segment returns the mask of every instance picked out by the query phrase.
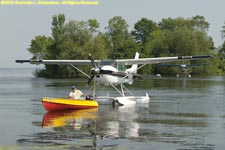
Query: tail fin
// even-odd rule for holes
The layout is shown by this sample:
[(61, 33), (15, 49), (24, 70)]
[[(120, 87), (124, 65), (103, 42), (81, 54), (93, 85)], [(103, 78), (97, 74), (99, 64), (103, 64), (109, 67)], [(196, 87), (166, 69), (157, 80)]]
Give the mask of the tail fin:
[[(138, 68), (138, 64), (133, 64), (131, 67), (131, 68), (126, 69), (126, 72), (136, 73)], [(136, 52), (134, 60), (135, 59), (139, 59), (139, 54), (140, 53)]]

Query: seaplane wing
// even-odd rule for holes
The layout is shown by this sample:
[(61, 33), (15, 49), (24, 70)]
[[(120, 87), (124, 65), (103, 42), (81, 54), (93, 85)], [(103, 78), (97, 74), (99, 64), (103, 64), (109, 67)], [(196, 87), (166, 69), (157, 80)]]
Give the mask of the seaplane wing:
[(155, 64), (169, 62), (173, 62), (183, 60), (191, 60), (206, 59), (213, 58), (212, 56), (208, 55), (205, 55), (201, 56), (185, 56), (169, 57), (164, 57), (152, 58), (148, 58), (132, 59), (128, 59), (118, 60), (114, 60), (119, 64), (127, 65), (138, 64)]
[[(186, 56), (168, 57), (149, 58), (130, 59), (125, 59), (107, 60), (94, 60), (94, 61), (97, 66), (108, 65), (114, 65), (119, 64), (124, 65), (143, 64), (155, 64), (169, 62), (173, 62), (183, 60), (189, 60), (208, 59), (213, 57), (209, 55), (208, 55), (205, 55), (201, 56)], [(91, 60), (46, 60), (42, 59), (44, 60), (16, 60), (17, 63), (21, 63), (40, 64), (51, 64), (66, 65), (70, 64), (75, 65), (92, 65), (92, 64)]]
[(162, 67), (184, 67), (182, 68), (190, 67), (194, 67), (201, 66), (210, 65), (208, 63), (198, 64), (163, 64), (159, 63), (161, 64), (157, 64), (157, 66)]

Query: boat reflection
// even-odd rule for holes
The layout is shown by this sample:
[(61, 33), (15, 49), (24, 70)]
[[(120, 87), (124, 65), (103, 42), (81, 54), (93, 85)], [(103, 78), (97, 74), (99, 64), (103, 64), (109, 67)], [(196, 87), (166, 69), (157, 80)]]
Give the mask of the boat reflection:
[(94, 121), (95, 122), (97, 110), (99, 109), (95, 108), (94, 109), (90, 109), (74, 110), (68, 110), (62, 111), (50, 112), (46, 113), (43, 117), (42, 126), (44, 128), (52, 128), (69, 126), (73, 127), (75, 129), (79, 130), (83, 124), (87, 124)]

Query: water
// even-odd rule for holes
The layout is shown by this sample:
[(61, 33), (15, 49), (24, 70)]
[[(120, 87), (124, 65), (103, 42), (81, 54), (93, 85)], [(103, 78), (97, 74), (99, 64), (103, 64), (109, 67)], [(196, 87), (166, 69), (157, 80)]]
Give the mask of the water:
[[(34, 69), (0, 69), (0, 150), (5, 149), (27, 150), (34, 149), (58, 150), (65, 149), (101, 149), (105, 150), (118, 149), (130, 150), (131, 149), (180, 149), (224, 149), (225, 129), (225, 77), (221, 76), (182, 78), (160, 78), (140, 80), (136, 81), (132, 86), (127, 86), (134, 94), (143, 95), (148, 92), (151, 98), (150, 104), (146, 105), (138, 105), (134, 107), (125, 107), (113, 108), (109, 105), (101, 105), (96, 111), (96, 109), (55, 113), (47, 113), (43, 108), (41, 102), (41, 97), (45, 96), (54, 97), (60, 97), (67, 96), (70, 91), (71, 84), (75, 84), (85, 92), (89, 93), (89, 87), (85, 86), (86, 79), (46, 79), (33, 77), (32, 73)], [(102, 87), (98, 89), (98, 95), (115, 95), (116, 93), (109, 87)]]

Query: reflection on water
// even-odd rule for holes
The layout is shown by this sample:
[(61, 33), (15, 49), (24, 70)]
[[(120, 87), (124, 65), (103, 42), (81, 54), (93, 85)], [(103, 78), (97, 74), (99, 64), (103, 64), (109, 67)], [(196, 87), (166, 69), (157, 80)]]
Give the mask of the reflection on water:
[(96, 115), (97, 109), (85, 109), (83, 110), (73, 110), (50, 112), (46, 113), (43, 118), (42, 127), (45, 128), (51, 128), (60, 127), (71, 126), (75, 129), (80, 129), (83, 122), (88, 122), (88, 120), (94, 120), (96, 119)]
[(50, 128), (53, 130), (46, 132), (41, 132), (26, 136), (24, 138), (17, 140), (18, 144), (25, 145), (33, 145), (51, 146), (55, 147), (57, 144), (64, 148), (99, 148), (119, 148), (120, 139), (133, 138), (137, 138), (139, 135), (139, 123), (133, 122), (138, 116), (137, 115), (135, 107), (122, 107), (114, 109), (112, 106), (106, 106), (108, 105), (96, 109), (74, 110), (67, 111), (49, 112), (44, 114), (42, 122), (33, 122), (33, 125), (40, 126), (43, 128)]
[[(76, 142), (78, 146), (79, 145), (85, 144), (85, 146), (90, 147), (96, 147), (96, 114), (98, 109), (86, 109), (84, 110), (71, 110), (67, 111), (49, 112), (44, 114), (42, 123), (37, 122), (33, 122), (33, 124), (39, 126), (41, 125), (42, 128), (52, 128), (52, 131), (37, 133), (34, 134), (28, 137), (29, 138), (19, 139), (17, 142), (22, 145), (37, 144), (44, 146), (51, 146), (55, 147), (57, 145), (65, 145), (66, 148), (68, 144), (69, 145), (74, 145), (75, 148)], [(85, 139), (86, 139), (85, 143), (80, 142)]]
[(208, 120), (212, 117), (206, 114), (196, 113), (177, 113), (150, 111), (149, 106), (127, 107), (112, 108), (111, 106), (103, 106), (98, 109), (82, 110), (51, 112), (44, 114), (42, 123), (32, 123), (44, 128), (51, 128), (51, 131), (35, 133), (17, 141), (20, 145), (40, 145), (49, 148), (49, 146), (56, 148), (56, 145), (61, 146), (59, 148), (71, 149), (78, 148), (91, 148), (102, 149), (107, 148), (120, 149), (121, 147), (132, 148), (132, 144), (125, 147), (125, 143), (135, 143), (144, 149), (157, 146), (160, 142), (163, 149), (167, 143), (172, 149), (177, 147), (190, 148), (213, 149), (214, 145), (205, 143), (205, 138), (208, 133), (207, 129), (210, 127)]
[[(20, 72), (18, 78), (15, 71), (11, 70), (6, 74), (14, 74), (6, 78), (2, 73), (0, 79), (0, 134), (2, 138), (0, 140), (0, 149), (19, 149), (23, 150), (36, 149), (58, 150), (65, 149), (122, 149), (126, 150), (131, 149), (172, 149), (224, 149), (225, 129), (225, 77), (221, 76), (211, 77), (175, 78), (158, 78), (152, 79), (138, 80), (132, 85), (127, 87), (136, 95), (144, 95), (147, 91), (151, 98), (150, 104), (138, 105), (134, 107), (124, 107), (114, 108), (109, 105), (101, 105), (98, 109), (67, 111), (48, 113), (43, 109), (40, 98), (43, 96), (56, 97), (62, 97), (67, 96), (70, 90), (70, 85), (75, 84), (87, 94), (89, 87), (85, 86), (86, 80), (66, 79), (50, 79), (34, 78)], [(115, 95), (113, 89), (109, 87), (99, 87), (97, 95)]]

